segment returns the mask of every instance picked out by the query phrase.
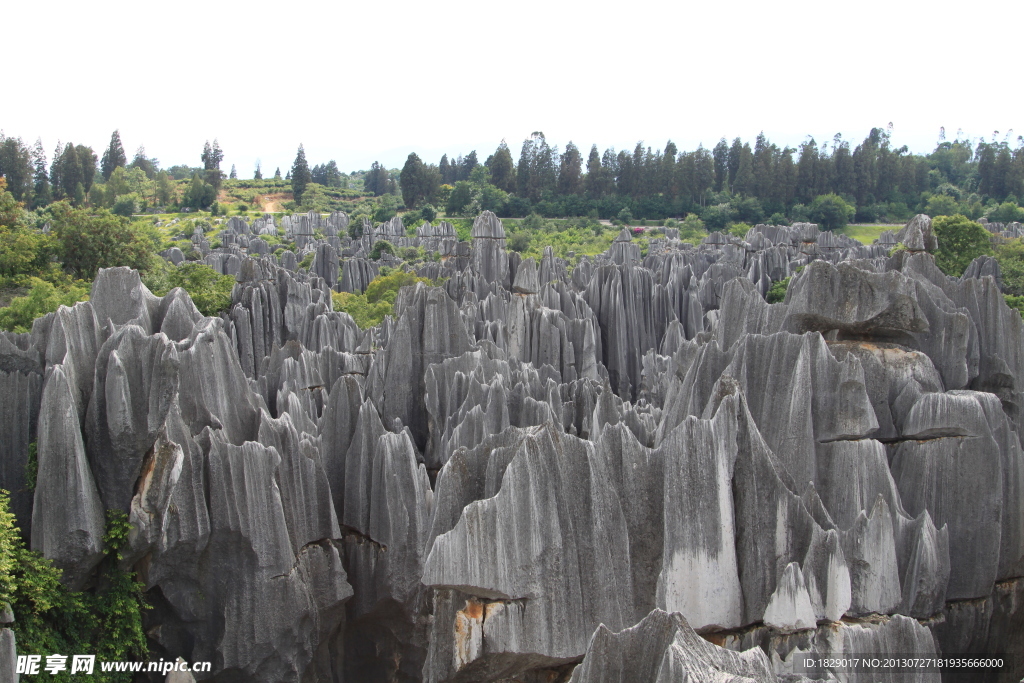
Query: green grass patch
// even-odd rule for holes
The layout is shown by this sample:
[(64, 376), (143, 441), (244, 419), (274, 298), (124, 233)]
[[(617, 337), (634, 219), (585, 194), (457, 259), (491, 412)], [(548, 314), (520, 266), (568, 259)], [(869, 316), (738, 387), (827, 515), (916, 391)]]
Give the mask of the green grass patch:
[(870, 245), (876, 239), (886, 230), (898, 231), (903, 226), (888, 224), (851, 224), (835, 232), (843, 234), (856, 240), (865, 245)]

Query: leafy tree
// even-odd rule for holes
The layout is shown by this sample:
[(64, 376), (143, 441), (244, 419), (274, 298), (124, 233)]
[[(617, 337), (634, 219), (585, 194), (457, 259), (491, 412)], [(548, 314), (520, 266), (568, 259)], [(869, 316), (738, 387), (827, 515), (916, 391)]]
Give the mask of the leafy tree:
[(449, 197), (445, 209), (447, 215), (457, 215), (463, 212), (473, 199), (473, 187), (471, 183), (467, 181), (458, 181), (455, 186)]
[(137, 168), (143, 171), (148, 179), (152, 180), (156, 177), (158, 164), (156, 160), (147, 157), (144, 146), (140, 145), (135, 154), (133, 160), (128, 168)]
[(432, 222), (436, 219), (437, 215), (436, 209), (433, 205), (429, 204), (425, 204), (420, 210), (420, 214), (422, 219), (428, 222)]
[(236, 280), (232, 275), (221, 275), (212, 268), (200, 262), (184, 262), (175, 268), (161, 259), (162, 263), (146, 276), (145, 283), (156, 296), (163, 296), (176, 287), (181, 287), (188, 293), (199, 311), (205, 316), (213, 317), (231, 307), (231, 293)]
[(723, 230), (732, 222), (735, 216), (735, 211), (729, 204), (725, 203), (706, 207), (701, 213), (700, 217), (704, 222), (709, 230)]
[(18, 201), (31, 202), (34, 183), (34, 170), (32, 152), (23, 142), (20, 138), (3, 137), (0, 132), (0, 173), (7, 181), (7, 188)]
[(126, 166), (127, 162), (127, 158), (119, 135), (119, 131), (115, 130), (112, 134), (108, 148), (103, 152), (101, 163), (101, 172), (105, 181), (109, 179), (116, 168)]
[(0, 329), (15, 332), (29, 332), (35, 319), (58, 309), (61, 305), (72, 306), (77, 302), (88, 300), (90, 290), (87, 282), (59, 287), (49, 282), (32, 276), (28, 281), (29, 289), (26, 295), (13, 298), (8, 306), (0, 309)]
[(995, 257), (999, 263), (1004, 290), (1007, 295), (1024, 297), (1024, 240), (1018, 239), (1013, 239), (995, 247)]
[(932, 224), (938, 243), (938, 249), (935, 255), (936, 265), (948, 275), (961, 276), (972, 260), (979, 256), (993, 254), (989, 232), (981, 225), (961, 215), (941, 216), (934, 218)]
[(6, 190), (6, 180), (0, 177), (0, 276), (9, 277), (41, 274), (48, 268), (53, 249), (52, 238), (30, 228), (25, 218), (21, 203), (16, 201), (11, 193)]
[(183, 205), (194, 208), (206, 208), (211, 206), (216, 200), (216, 189), (210, 184), (205, 182), (200, 178), (198, 173), (195, 173), (185, 194)]
[(1019, 207), (1016, 202), (1010, 201), (1006, 201), (987, 214), (990, 221), (1007, 223), (1024, 221), (1024, 210)]
[(58, 239), (58, 249), (64, 268), (80, 279), (92, 280), (100, 267), (128, 266), (140, 270), (146, 270), (150, 265), (154, 252), (153, 243), (132, 227), (128, 220), (102, 209), (93, 214), (84, 209), (73, 207), (65, 201), (52, 205), (53, 229)]
[(377, 240), (374, 244), (370, 254), (371, 259), (376, 260), (380, 258), (383, 253), (394, 255), (395, 251), (393, 246), (388, 240)]
[(510, 250), (522, 253), (528, 251), (532, 242), (531, 235), (526, 231), (520, 231), (511, 235), (508, 244)]
[(156, 182), (156, 198), (158, 203), (162, 206), (168, 206), (175, 202), (176, 198), (176, 191), (175, 187), (166, 171), (161, 171), (157, 173)]
[[(377, 277), (368, 286), (364, 294), (358, 294), (345, 292), (332, 294), (333, 310), (348, 312), (360, 327), (365, 329), (380, 324), (385, 315), (391, 315), (399, 291), (402, 287), (415, 285), (420, 282), (435, 286), (439, 283), (418, 277), (414, 274), (400, 270), (395, 270), (388, 274)], [(380, 241), (374, 244), (380, 244), (384, 241)]]
[(116, 215), (129, 218), (139, 211), (139, 205), (138, 196), (134, 194), (127, 194), (116, 197), (110, 212)]
[(819, 224), (823, 229), (831, 231), (845, 227), (854, 216), (856, 212), (855, 208), (848, 203), (844, 199), (833, 193), (816, 196), (810, 206), (810, 214), (811, 220)]
[(958, 205), (955, 199), (945, 194), (937, 194), (929, 198), (924, 212), (931, 217), (955, 215), (959, 212)]
[(373, 215), (373, 220), (379, 222), (385, 222), (397, 215), (397, 200), (395, 196), (391, 194), (384, 194), (378, 201), (377, 207)]

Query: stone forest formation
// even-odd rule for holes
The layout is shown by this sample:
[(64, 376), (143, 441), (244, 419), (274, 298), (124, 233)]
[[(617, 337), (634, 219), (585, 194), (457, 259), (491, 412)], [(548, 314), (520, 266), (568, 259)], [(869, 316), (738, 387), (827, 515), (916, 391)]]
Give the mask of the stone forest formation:
[[(507, 249), (503, 223), (489, 211), (476, 217), (470, 242), (459, 242), (450, 223), (422, 224), (411, 238), (398, 217), (349, 238), (347, 214), (278, 216), (295, 249), (273, 254), (260, 234), (276, 234), (275, 217), (230, 220), (214, 250), (199, 228), (191, 241), (208, 266), (237, 278), (228, 314), (205, 318), (181, 288), (155, 297), (129, 267), (101, 269), (89, 298), (36, 320), (29, 334), (0, 333), (0, 482), (29, 546), (53, 560), (71, 589), (91, 586), (102, 556), (106, 510), (124, 510), (132, 526), (121, 562), (146, 586), (145, 630), (155, 657), (214, 663), (198, 680), (280, 682), (431, 681), (790, 681), (831, 679), (832, 672), (800, 662), (860, 653), (900, 656), (1018, 654), (997, 671), (942, 673), (941, 681), (1018, 681), (1024, 674), (1024, 321), (1004, 303), (996, 261), (980, 256), (961, 278), (946, 276), (934, 264), (935, 234), (925, 214), (867, 246), (809, 223), (755, 226), (742, 238), (713, 232), (698, 246), (682, 243), (670, 227), (644, 254), (625, 229), (605, 253), (569, 263), (548, 249), (538, 261)], [(368, 258), (380, 239), (441, 255), (416, 270), (444, 285), (405, 287), (384, 323), (365, 330), (331, 306), (331, 291), (361, 292), (394, 257)], [(939, 681), (939, 672), (908, 674), (843, 672), (841, 681)], [(13, 680), (14, 633), (0, 629), (0, 681)], [(39, 462), (34, 494), (24, 482), (30, 442)], [(783, 303), (766, 303), (770, 283), (791, 277)], [(184, 258), (176, 247), (163, 255), (175, 264)], [(988, 228), (1021, 233), (1018, 224)]]

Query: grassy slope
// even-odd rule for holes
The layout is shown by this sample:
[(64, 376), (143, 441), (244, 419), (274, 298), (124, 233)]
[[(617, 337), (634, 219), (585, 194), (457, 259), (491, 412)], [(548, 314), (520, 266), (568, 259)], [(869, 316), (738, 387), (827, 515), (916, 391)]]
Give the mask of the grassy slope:
[(888, 230), (898, 231), (902, 226), (898, 225), (876, 224), (852, 224), (847, 226), (839, 232), (859, 241), (863, 244), (869, 245), (880, 236), (883, 231)]

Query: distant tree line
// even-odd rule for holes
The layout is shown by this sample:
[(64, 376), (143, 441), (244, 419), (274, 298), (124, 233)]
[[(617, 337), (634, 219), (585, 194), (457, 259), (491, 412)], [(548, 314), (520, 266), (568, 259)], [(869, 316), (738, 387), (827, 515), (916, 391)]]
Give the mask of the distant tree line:
[[(810, 219), (817, 198), (828, 197), (829, 211), (843, 213), (848, 206), (857, 220), (868, 222), (886, 217), (901, 219), (927, 207), (934, 197), (942, 209), (952, 202), (958, 212), (977, 218), (1001, 203), (1016, 204), (1024, 194), (1024, 140), (1012, 149), (1008, 141), (940, 140), (932, 154), (918, 155), (891, 144), (889, 129), (873, 128), (862, 142), (855, 146), (838, 136), (821, 145), (811, 137), (796, 148), (772, 144), (762, 132), (753, 142), (721, 139), (714, 147), (681, 152), (671, 140), (660, 150), (638, 143), (632, 151), (591, 148), (586, 156), (570, 141), (563, 151), (549, 144), (542, 132), (536, 132), (524, 141), (516, 164), (505, 141), (480, 165), (475, 151), (452, 162), (445, 154), (437, 165), (425, 164), (416, 153), (410, 154), (399, 176), (400, 193), (407, 208), (440, 203), (452, 214), (491, 209), (502, 215), (520, 216), (535, 212), (547, 217), (596, 215), (611, 218), (625, 209), (638, 218), (663, 218), (697, 212), (714, 228), (735, 220), (754, 222), (775, 218)], [(379, 194), (389, 190), (381, 185), (386, 175), (376, 163), (366, 188)]]
[[(919, 210), (935, 215), (962, 214), (973, 219), (1016, 220), (1023, 216), (1019, 203), (1024, 197), (1024, 138), (980, 140), (941, 138), (932, 153), (921, 155), (892, 145), (888, 128), (873, 128), (858, 145), (837, 136), (821, 144), (811, 137), (796, 147), (774, 145), (763, 133), (753, 141), (722, 139), (710, 149), (681, 150), (670, 140), (661, 150), (639, 143), (630, 151), (591, 147), (586, 153), (570, 141), (561, 151), (538, 130), (523, 141), (517, 161), (505, 140), (481, 163), (476, 151), (430, 163), (412, 152), (400, 171), (375, 162), (368, 171), (360, 172), (364, 192), (376, 196), (400, 196), (406, 209), (440, 208), (450, 215), (468, 215), (487, 208), (503, 216), (616, 217), (624, 212), (636, 218), (658, 219), (696, 214), (711, 228), (723, 228), (734, 222), (814, 220), (838, 226), (845, 221), (903, 220)], [(197, 166), (178, 165), (165, 169), (140, 146), (130, 161), (116, 130), (101, 155), (86, 145), (59, 142), (49, 164), (40, 140), (30, 147), (19, 138), (0, 136), (0, 173), (12, 195), (31, 209), (64, 199), (75, 206), (103, 207), (127, 216), (147, 204), (213, 209), (225, 175), (221, 169), (224, 153), (216, 139), (205, 143)], [(287, 176), (298, 205), (309, 185), (344, 189), (351, 182), (334, 160), (310, 166), (301, 147)], [(261, 181), (264, 173), (257, 161), (254, 178)]]

